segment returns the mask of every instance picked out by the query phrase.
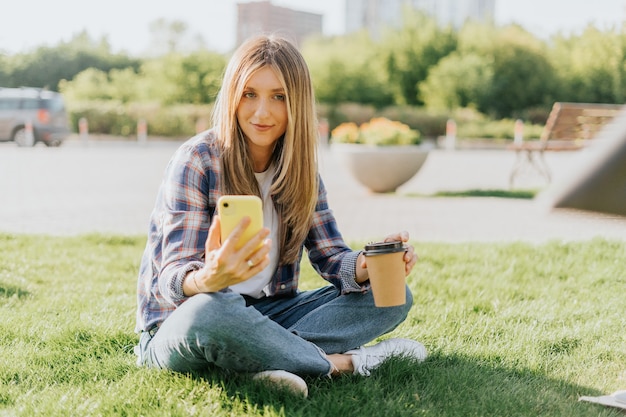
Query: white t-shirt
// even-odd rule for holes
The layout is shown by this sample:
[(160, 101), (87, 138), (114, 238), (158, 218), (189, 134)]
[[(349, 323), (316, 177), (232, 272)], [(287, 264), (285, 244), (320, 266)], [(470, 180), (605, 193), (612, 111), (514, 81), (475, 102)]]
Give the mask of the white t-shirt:
[(263, 217), (264, 227), (266, 227), (271, 231), (269, 237), (272, 241), (271, 248), (269, 255), (270, 259), (270, 264), (258, 274), (245, 281), (229, 287), (233, 292), (246, 295), (256, 298), (260, 298), (267, 294), (267, 287), (277, 267), (279, 254), (278, 241), (279, 220), (277, 212), (273, 204), (270, 194), (270, 189), (275, 170), (272, 165), (269, 169), (261, 173), (254, 173), (258, 182), (262, 197), (263, 207)]

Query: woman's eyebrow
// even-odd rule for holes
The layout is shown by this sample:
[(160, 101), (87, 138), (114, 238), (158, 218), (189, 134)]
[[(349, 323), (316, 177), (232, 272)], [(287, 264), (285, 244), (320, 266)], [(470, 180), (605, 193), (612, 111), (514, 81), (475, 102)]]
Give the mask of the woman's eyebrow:
[[(281, 87), (270, 90), (270, 91), (275, 92), (283, 92), (286, 90), (282, 87)], [(243, 89), (245, 90), (249, 90), (256, 91), (259, 89), (252, 87), (254, 86), (247, 86)]]

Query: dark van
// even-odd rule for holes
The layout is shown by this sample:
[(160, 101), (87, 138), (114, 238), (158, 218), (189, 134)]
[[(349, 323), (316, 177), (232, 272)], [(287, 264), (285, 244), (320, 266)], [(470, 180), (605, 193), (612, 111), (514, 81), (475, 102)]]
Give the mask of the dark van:
[(44, 89), (26, 87), (16, 88), (6, 88), (0, 87), (0, 141), (13, 141), (19, 146), (33, 146), (38, 142), (42, 142), (48, 146), (59, 146), (70, 134), (69, 123), (62, 94)]

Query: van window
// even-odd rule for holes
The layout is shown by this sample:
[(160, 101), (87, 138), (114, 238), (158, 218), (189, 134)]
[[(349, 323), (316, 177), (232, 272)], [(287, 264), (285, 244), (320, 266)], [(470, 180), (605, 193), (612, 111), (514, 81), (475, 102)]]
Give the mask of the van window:
[(1, 99), (0, 100), (0, 110), (15, 110), (19, 108), (20, 99), (18, 98), (3, 98)]
[(62, 98), (60, 97), (56, 97), (54, 98), (46, 99), (42, 100), (42, 108), (49, 110), (52, 112), (64, 111), (64, 103)]
[(23, 100), (21, 109), (27, 109), (31, 110), (40, 108), (39, 107), (39, 100), (37, 99), (32, 99), (28, 98)]

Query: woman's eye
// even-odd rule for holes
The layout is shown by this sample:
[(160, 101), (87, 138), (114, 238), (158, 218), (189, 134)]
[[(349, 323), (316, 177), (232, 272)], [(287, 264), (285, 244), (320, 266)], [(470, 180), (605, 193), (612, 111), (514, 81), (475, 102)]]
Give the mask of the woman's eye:
[(284, 94), (277, 94), (276, 96), (275, 94), (275, 99), (279, 101), (285, 101), (286, 97)]
[(243, 94), (244, 98), (254, 98), (255, 96), (256, 95), (252, 92), (246, 92)]

